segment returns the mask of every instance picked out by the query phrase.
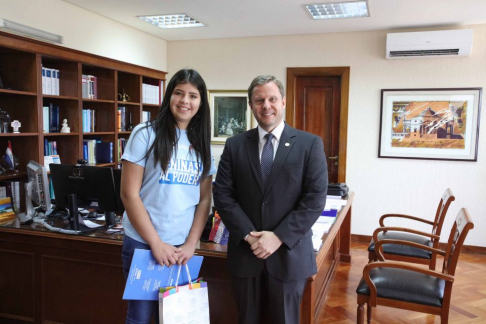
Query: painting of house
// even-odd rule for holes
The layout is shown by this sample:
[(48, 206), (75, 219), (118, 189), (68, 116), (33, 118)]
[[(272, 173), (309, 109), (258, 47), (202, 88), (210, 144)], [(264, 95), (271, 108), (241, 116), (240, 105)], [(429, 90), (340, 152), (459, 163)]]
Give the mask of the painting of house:
[(467, 101), (454, 102), (450, 101), (398, 101), (393, 102), (392, 125), (392, 147), (441, 148), (463, 149), (465, 145), (464, 137), (466, 129), (466, 121)]

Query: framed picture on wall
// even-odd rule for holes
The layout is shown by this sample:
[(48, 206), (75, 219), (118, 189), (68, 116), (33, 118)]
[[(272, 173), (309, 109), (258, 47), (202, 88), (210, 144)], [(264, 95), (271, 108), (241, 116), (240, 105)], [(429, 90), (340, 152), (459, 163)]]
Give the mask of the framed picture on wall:
[(378, 157), (384, 158), (426, 159), (435, 160), (477, 161), (480, 115), (482, 88), (457, 88), (453, 89), (382, 89), (379, 150)]
[(227, 138), (249, 130), (251, 126), (251, 111), (248, 102), (247, 90), (208, 90), (209, 94), (209, 101), (211, 109), (211, 144), (225, 144)]

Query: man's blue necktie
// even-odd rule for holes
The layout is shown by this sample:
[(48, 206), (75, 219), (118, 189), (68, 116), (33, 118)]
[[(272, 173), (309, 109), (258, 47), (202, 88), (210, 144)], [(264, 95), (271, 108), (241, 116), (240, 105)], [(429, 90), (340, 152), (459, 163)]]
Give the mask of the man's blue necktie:
[(272, 141), (272, 139), (274, 135), (270, 133), (269, 133), (264, 136), (267, 140), (263, 148), (262, 154), (261, 157), (261, 171), (263, 187), (265, 189), (271, 172), (273, 163), (274, 155), (274, 149)]

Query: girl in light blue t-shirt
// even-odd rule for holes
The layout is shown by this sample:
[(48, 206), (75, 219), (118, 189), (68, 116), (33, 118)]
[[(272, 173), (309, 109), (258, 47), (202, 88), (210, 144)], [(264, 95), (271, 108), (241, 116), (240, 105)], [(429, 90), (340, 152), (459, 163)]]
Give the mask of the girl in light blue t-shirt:
[[(205, 82), (196, 70), (181, 70), (174, 75), (169, 82), (158, 116), (152, 121), (138, 125), (133, 131), (127, 144), (122, 159), (121, 197), (126, 210), (123, 219), (125, 234), (122, 253), (124, 275), (127, 277), (135, 248), (150, 250), (159, 264), (168, 266), (176, 264), (185, 264), (192, 257), (205, 225), (210, 210), (211, 198), (212, 175), (216, 172), (210, 149), (210, 113)], [(158, 301), (129, 300), (126, 323), (150, 323), (152, 316), (158, 323)]]

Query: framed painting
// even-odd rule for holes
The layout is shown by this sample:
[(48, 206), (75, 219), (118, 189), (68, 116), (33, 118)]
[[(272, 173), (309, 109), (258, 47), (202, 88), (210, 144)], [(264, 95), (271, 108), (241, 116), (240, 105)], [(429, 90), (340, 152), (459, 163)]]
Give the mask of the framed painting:
[(209, 101), (211, 109), (211, 144), (225, 144), (227, 138), (249, 130), (252, 124), (251, 110), (248, 104), (247, 90), (208, 90), (209, 94)]
[(378, 158), (397, 158), (466, 161), (477, 161), (481, 99), (482, 93), (482, 88), (459, 88), (455, 89), (382, 89), (379, 151)]

